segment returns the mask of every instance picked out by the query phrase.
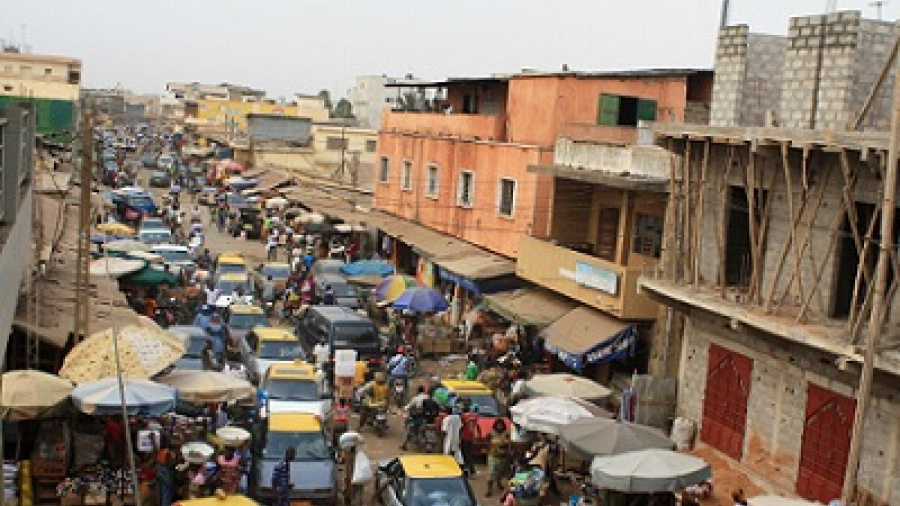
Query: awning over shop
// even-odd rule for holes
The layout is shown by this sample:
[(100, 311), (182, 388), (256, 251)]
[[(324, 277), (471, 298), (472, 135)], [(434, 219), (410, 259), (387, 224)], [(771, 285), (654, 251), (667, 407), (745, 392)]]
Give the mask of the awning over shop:
[(578, 303), (543, 288), (523, 288), (487, 295), (483, 298), (488, 308), (508, 320), (516, 324), (546, 327), (559, 319), (577, 307)]
[(621, 359), (633, 355), (638, 335), (635, 325), (622, 321), (593, 309), (582, 306), (571, 311), (546, 328), (541, 334), (546, 339), (545, 348), (574, 371), (579, 372), (587, 365)]

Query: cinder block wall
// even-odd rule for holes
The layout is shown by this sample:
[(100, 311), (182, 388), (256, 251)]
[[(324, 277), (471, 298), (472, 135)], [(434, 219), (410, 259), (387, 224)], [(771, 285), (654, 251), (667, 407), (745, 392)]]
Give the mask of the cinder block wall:
[(750, 33), (747, 25), (735, 25), (720, 29), (717, 46), (713, 92), (713, 101), (710, 122), (713, 126), (765, 126), (766, 110), (776, 112), (780, 104), (781, 78), (784, 59), (785, 37)]
[[(785, 55), (780, 109), (783, 126), (795, 128), (819, 128), (843, 130), (859, 110), (875, 81), (896, 37), (895, 28), (890, 22), (863, 20), (859, 11), (848, 11), (812, 16), (791, 18)], [(886, 129), (889, 122), (889, 85), (880, 94), (864, 126), (872, 128)]]

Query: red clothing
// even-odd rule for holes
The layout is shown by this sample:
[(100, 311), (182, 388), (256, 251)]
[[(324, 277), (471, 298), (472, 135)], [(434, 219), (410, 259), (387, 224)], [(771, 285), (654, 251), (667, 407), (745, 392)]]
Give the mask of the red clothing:
[(479, 430), (477, 422), (479, 416), (475, 413), (467, 412), (460, 415), (462, 426), (460, 433), (460, 439), (463, 441), (475, 441), (479, 434)]
[(109, 440), (115, 442), (120, 442), (124, 441), (125, 430), (123, 424), (119, 421), (111, 418), (107, 421), (106, 426), (106, 430)]

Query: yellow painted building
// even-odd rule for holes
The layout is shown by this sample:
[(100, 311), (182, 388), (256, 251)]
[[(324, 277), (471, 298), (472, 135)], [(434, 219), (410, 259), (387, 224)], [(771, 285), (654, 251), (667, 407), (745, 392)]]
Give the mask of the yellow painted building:
[(37, 112), (37, 132), (46, 135), (68, 135), (73, 131), (75, 106), (80, 96), (81, 70), (81, 61), (74, 58), (23, 53), (0, 52), (0, 106), (19, 101), (26, 100), (33, 104)]
[(295, 102), (281, 103), (266, 100), (256, 101), (240, 101), (209, 98), (202, 98), (188, 103), (186, 110), (186, 116), (193, 118), (193, 124), (214, 125), (233, 125), (237, 131), (247, 131), (247, 115), (252, 113), (259, 114), (270, 114), (309, 118), (313, 121), (321, 121), (328, 118), (329, 112), (324, 106), (318, 107), (305, 104), (299, 105)]

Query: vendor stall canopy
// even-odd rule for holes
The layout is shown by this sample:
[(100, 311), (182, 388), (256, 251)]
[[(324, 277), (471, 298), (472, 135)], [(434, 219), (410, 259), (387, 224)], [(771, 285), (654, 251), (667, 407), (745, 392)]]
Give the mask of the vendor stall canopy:
[(606, 315), (598, 311), (582, 306), (573, 310), (543, 330), (540, 335), (545, 338), (545, 348), (574, 371), (581, 372), (587, 365), (618, 360), (633, 356), (637, 342), (638, 334), (636, 326)]

